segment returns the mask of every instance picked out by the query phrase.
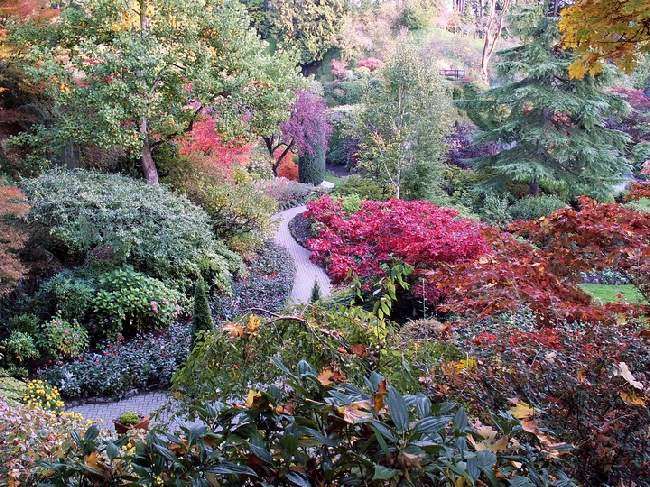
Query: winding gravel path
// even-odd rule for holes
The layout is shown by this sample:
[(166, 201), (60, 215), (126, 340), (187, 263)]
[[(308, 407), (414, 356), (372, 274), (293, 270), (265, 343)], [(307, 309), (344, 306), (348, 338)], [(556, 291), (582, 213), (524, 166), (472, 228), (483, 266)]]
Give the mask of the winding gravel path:
[[(309, 302), (314, 282), (319, 282), (322, 297), (328, 295), (331, 291), (330, 279), (321, 268), (313, 264), (309, 259), (310, 252), (298, 244), (291, 235), (287, 224), (294, 216), (305, 211), (306, 206), (300, 206), (278, 213), (273, 217), (278, 226), (274, 241), (286, 249), (295, 261), (296, 273), (292, 290), (289, 299), (289, 304), (299, 304)], [(168, 393), (160, 391), (136, 395), (114, 403), (87, 403), (71, 407), (67, 410), (79, 413), (99, 426), (105, 428), (112, 428), (112, 421), (126, 411), (133, 411), (143, 415), (148, 415), (166, 405), (170, 402), (171, 397)]]

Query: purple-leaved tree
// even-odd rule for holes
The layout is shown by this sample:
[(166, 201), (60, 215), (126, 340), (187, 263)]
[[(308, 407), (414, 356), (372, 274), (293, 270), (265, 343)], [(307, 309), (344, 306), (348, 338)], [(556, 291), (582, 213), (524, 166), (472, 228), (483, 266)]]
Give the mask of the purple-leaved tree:
[(264, 138), (269, 153), (273, 158), (273, 170), (276, 175), (280, 163), (289, 151), (293, 151), (301, 155), (307, 154), (312, 155), (320, 148), (327, 149), (332, 130), (327, 105), (322, 97), (309, 91), (299, 91), (293, 106), (290, 118), (279, 126), (279, 132)]

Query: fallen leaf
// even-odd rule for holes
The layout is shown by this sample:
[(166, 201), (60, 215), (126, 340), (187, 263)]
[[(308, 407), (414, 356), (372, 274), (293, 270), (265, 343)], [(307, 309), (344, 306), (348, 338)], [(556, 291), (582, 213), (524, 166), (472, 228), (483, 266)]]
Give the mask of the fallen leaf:
[(326, 386), (332, 385), (333, 383), (340, 382), (344, 381), (346, 379), (345, 375), (338, 371), (336, 371), (329, 367), (326, 367), (318, 374), (317, 379), (321, 385)]
[(514, 417), (520, 420), (528, 419), (534, 415), (535, 411), (533, 407), (522, 401), (517, 400), (514, 406), (509, 409), (509, 410)]
[(85, 465), (90, 468), (94, 469), (98, 469), (99, 465), (99, 456), (97, 452), (98, 451), (94, 451), (89, 454), (85, 456), (84, 461)]
[(232, 322), (230, 322), (223, 325), (222, 328), (225, 331), (233, 338), (241, 338), (244, 334), (244, 329), (242, 325)]
[(635, 379), (626, 363), (624, 362), (620, 362), (614, 366), (613, 376), (619, 376), (626, 380), (629, 384), (638, 389), (643, 390), (643, 384)]
[(386, 379), (382, 379), (379, 384), (377, 392), (373, 396), (373, 406), (376, 413), (382, 410), (384, 406), (384, 399), (387, 394), (387, 384)]
[(253, 407), (258, 400), (262, 396), (261, 392), (251, 389), (248, 393), (247, 398), (245, 402), (245, 407), (249, 408)]
[(343, 412), (344, 421), (351, 424), (368, 421), (374, 417), (370, 411), (371, 407), (369, 401), (358, 401), (339, 408), (339, 412)]
[(621, 398), (627, 405), (646, 406), (646, 402), (644, 398), (634, 392), (630, 393), (622, 392), (622, 390), (619, 394)]
[(351, 346), (351, 350), (353, 354), (357, 356), (362, 358), (367, 356), (368, 355), (367, 348), (365, 345), (361, 344), (355, 344)]

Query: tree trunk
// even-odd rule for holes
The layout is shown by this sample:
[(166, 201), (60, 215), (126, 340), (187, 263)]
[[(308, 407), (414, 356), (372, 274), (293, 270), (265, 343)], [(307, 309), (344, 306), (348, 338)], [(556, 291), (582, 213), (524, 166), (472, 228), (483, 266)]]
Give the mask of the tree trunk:
[[(147, 117), (143, 115), (140, 122), (140, 134), (142, 142), (141, 157), (141, 165), (143, 173), (148, 183), (156, 186), (159, 182), (158, 172), (151, 152), (151, 142), (149, 136), (148, 122)], [(146, 15), (147, 4), (147, 0), (139, 0), (139, 5), (140, 35), (144, 38), (149, 28), (149, 21)]]
[(140, 128), (140, 133), (142, 137), (141, 164), (144, 175), (148, 183), (156, 186), (159, 182), (158, 172), (152, 156), (148, 132), (148, 125), (146, 117), (142, 117)]
[(490, 15), (484, 38), (481, 63), (481, 71), (483, 76), (486, 81), (489, 81), (488, 76), (488, 68), (496, 43), (500, 37), (503, 27), (503, 22), (511, 2), (511, 0), (504, 0), (502, 4), (500, 12), (497, 12), (496, 7), (497, 0), (490, 0)]

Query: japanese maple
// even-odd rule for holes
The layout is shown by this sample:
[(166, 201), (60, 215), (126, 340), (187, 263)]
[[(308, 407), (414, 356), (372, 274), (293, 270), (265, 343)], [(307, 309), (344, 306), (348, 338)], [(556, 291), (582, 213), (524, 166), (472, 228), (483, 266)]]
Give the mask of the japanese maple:
[(340, 282), (350, 278), (352, 274), (362, 277), (378, 276), (382, 273), (381, 264), (399, 260), (417, 269), (427, 269), (442, 263), (454, 263), (472, 260), (488, 251), (487, 242), (481, 237), (479, 224), (466, 219), (458, 218), (458, 212), (452, 209), (439, 207), (427, 201), (405, 201), (393, 199), (388, 201), (364, 201), (359, 211), (348, 215), (337, 200), (325, 196), (309, 203), (306, 216), (314, 221), (319, 229), (318, 236), (309, 240), (308, 245), (312, 252), (312, 259), (324, 265), (335, 282)]
[(219, 168), (227, 173), (235, 166), (247, 164), (252, 150), (251, 145), (238, 140), (224, 141), (223, 137), (218, 133), (214, 119), (210, 114), (205, 114), (195, 122), (191, 130), (179, 139), (179, 153), (207, 169), (211, 168)]
[(318, 150), (327, 149), (332, 132), (332, 128), (327, 107), (323, 98), (316, 94), (308, 91), (300, 91), (293, 105), (290, 118), (281, 124), (279, 132), (264, 138), (269, 153), (275, 157), (274, 172), (276, 172), (283, 158), (287, 153), (292, 151), (300, 155), (314, 155)]
[(599, 203), (587, 197), (580, 197), (578, 209), (563, 208), (540, 220), (514, 222), (510, 228), (515, 233), (531, 241), (546, 257), (551, 270), (561, 277), (574, 278), (581, 272), (613, 268), (626, 274), (647, 295), (650, 285), (650, 214), (636, 211), (616, 203)]

